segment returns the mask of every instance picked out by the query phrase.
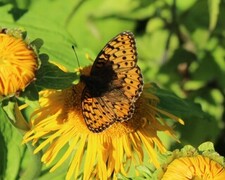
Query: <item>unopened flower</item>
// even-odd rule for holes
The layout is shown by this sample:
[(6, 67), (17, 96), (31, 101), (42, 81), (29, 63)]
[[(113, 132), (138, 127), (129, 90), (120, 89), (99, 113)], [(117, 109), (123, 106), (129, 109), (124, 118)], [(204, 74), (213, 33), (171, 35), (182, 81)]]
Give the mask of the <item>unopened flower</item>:
[(193, 179), (200, 180), (224, 180), (225, 178), (225, 162), (224, 157), (221, 156), (217, 153), (215, 151), (212, 144), (208, 142), (201, 145), (198, 150), (190, 146), (186, 146), (180, 151), (176, 150), (167, 158), (169, 159), (168, 163), (163, 165), (158, 177), (163, 180), (189, 180)]
[(13, 94), (24, 89), (30, 82), (34, 80), (36, 70), (38, 66), (36, 53), (34, 51), (27, 43), (22, 37), (22, 32), (18, 30), (9, 30), (0, 28), (0, 96), (5, 96)]

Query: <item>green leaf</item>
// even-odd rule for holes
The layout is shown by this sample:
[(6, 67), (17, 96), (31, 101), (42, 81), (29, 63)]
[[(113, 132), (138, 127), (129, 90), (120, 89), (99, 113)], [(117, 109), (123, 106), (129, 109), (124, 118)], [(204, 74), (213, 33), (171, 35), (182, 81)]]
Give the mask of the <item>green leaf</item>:
[(11, 123), (11, 124), (17, 128), (18, 130), (25, 131), (29, 129), (29, 127), (26, 121), (20, 111), (18, 106), (17, 101), (15, 97), (13, 97), (6, 100), (1, 103), (1, 107), (2, 107), (5, 113), (6, 116), (7, 114), (7, 118)]
[(14, 110), (16, 99), (15, 101), (15, 97), (14, 97), (7, 99), (2, 102), (2, 104), (1, 104), (8, 117), (11, 121), (11, 122), (15, 123), (16, 121)]
[[(7, 147), (6, 143), (4, 139), (4, 135), (2, 134), (2, 130), (1, 128), (0, 135), (0, 148), (1, 146), (0, 151), (0, 163), (1, 161), (0, 166), (0, 179), (4, 179), (5, 175), (5, 173), (7, 166)], [(0, 116), (2, 119), (2, 113)], [(1, 123), (0, 123), (1, 125), (3, 124)]]
[[(195, 103), (192, 101), (184, 99), (182, 99), (175, 95), (175, 94), (163, 89), (161, 89), (155, 85), (154, 86), (150, 91), (158, 97), (159, 97), (159, 101), (158, 108), (175, 115), (183, 119), (185, 124), (182, 126), (178, 124), (177, 125), (177, 129), (181, 134), (181, 142), (185, 144), (189, 142), (189, 144), (196, 146), (206, 139), (210, 138), (211, 139), (215, 139), (217, 136), (219, 131), (219, 127), (218, 126), (215, 122), (210, 115), (204, 112), (203, 111), (200, 105), (200, 104)], [(204, 130), (207, 129), (207, 131)]]
[[(26, 155), (25, 157), (28, 162), (29, 160), (29, 164), (25, 167), (24, 168), (20, 174), (20, 179), (23, 180), (31, 179), (35, 179), (40, 176), (42, 168), (41, 155), (43, 154), (40, 152), (36, 154), (33, 154), (34, 149), (38, 146), (34, 146), (30, 143), (27, 143), (26, 146), (28, 147), (27, 151), (29, 151)], [(22, 164), (21, 167), (23, 167)], [(25, 144), (24, 145), (25, 147)]]
[(29, 150), (30, 148), (33, 156), (29, 156), (29, 168), (26, 167), (25, 169), (21, 168), (21, 164), (24, 158), (24, 154), (26, 150), (26, 145), (21, 145), (23, 132), (18, 130), (28, 130), (29, 128), (21, 113), (18, 108), (16, 101), (9, 101), (8, 99), (7, 103), (3, 102), (4, 111), (2, 107), (0, 110), (0, 143), (2, 144), (1, 148), (2, 147), (6, 146), (6, 148), (2, 148), (2, 155), (8, 159), (0, 157), (3, 161), (1, 161), (2, 167), (3, 169), (0, 175), (4, 176), (4, 179), (15, 179), (19, 175), (21, 180), (32, 179), (39, 176), (41, 170), (42, 164), (40, 158), (40, 153), (33, 155), (33, 151), (36, 146), (32, 146), (28, 144)]
[(19, 174), (21, 159), (22, 159), (25, 146), (21, 146), (22, 136), (18, 132), (11, 124), (8, 118), (2, 108), (0, 106), (0, 137), (1, 149), (2, 153), (0, 153), (1, 165), (1, 176), (5, 179), (17, 179), (18, 174)]
[(204, 142), (206, 143), (202, 143), (198, 148), (199, 151), (204, 151), (202, 152), (207, 151), (212, 151), (213, 150), (214, 152), (214, 144), (211, 142)]
[(215, 29), (217, 22), (219, 14), (220, 2), (222, 1), (218, 0), (208, 0), (209, 14), (209, 29), (211, 32)]
[[(201, 119), (209, 119), (209, 116), (205, 113), (202, 110), (200, 105), (198, 104), (196, 104), (189, 100), (185, 100), (180, 98), (173, 93), (163, 89), (161, 89), (155, 84), (151, 84), (154, 86), (151, 91), (158, 97), (159, 97), (159, 102), (158, 106), (159, 108), (167, 111), (175, 115), (185, 119), (186, 118), (195, 117), (195, 118), (197, 117)], [(191, 111), (192, 113), (189, 112)]]
[(78, 75), (75, 73), (67, 73), (63, 71), (58, 67), (56, 65), (52, 64), (47, 61), (47, 62), (42, 61), (42, 64), (40, 68), (37, 73), (36, 78), (37, 78), (36, 82), (35, 82), (38, 87), (42, 89), (44, 88), (53, 89), (63, 89), (71, 86), (73, 82), (77, 79), (78, 79)]

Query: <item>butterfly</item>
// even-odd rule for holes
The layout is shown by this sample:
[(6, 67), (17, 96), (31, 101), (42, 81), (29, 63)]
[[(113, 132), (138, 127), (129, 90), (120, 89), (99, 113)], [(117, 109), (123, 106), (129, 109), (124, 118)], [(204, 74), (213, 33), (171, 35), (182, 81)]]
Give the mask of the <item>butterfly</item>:
[(109, 41), (105, 46), (100, 52), (95, 60), (91, 69), (90, 75), (82, 75), (81, 73), (80, 79), (85, 85), (82, 93), (81, 102), (83, 116), (86, 124), (89, 130), (95, 133), (99, 133), (110, 127), (110, 126), (116, 122), (123, 122), (129, 120), (133, 116), (135, 108), (134, 104), (140, 96), (143, 90), (143, 78), (140, 69), (137, 64), (137, 54), (136, 45), (133, 33), (126, 31), (119, 34)]

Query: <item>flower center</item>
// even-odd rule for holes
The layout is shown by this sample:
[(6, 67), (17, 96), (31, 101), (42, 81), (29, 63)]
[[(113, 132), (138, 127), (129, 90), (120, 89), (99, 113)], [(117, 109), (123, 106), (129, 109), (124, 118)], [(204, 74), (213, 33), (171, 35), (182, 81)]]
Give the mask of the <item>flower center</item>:
[(130, 133), (132, 133), (136, 131), (140, 128), (145, 126), (148, 120), (147, 119), (145, 115), (146, 115), (144, 111), (143, 110), (142, 106), (143, 102), (145, 99), (141, 96), (137, 102), (135, 103), (135, 107), (136, 105), (135, 111), (131, 119), (128, 120), (123, 122), (116, 122), (113, 124), (108, 128), (101, 133), (107, 136), (109, 136), (113, 138), (118, 137), (122, 137), (120, 136), (126, 135)]
[(145, 115), (146, 115), (143, 108), (143, 104), (145, 100), (142, 96), (139, 99), (135, 104), (136, 108), (132, 118), (126, 121), (122, 122), (115, 121), (113, 124), (101, 132), (99, 133), (95, 133), (88, 129), (87, 124), (86, 126), (85, 120), (83, 116), (81, 101), (81, 95), (84, 87), (84, 83), (79, 83), (72, 88), (67, 91), (65, 91), (65, 98), (66, 96), (64, 103), (66, 107), (65, 109), (68, 109), (68, 114), (74, 114), (72, 119), (74, 119), (72, 123), (75, 123), (77, 128), (78, 128), (78, 131), (82, 131), (82, 133), (92, 134), (108, 136), (113, 138), (118, 137), (122, 137), (120, 136), (126, 135), (135, 131), (139, 128), (145, 126), (147, 122), (147, 119)]

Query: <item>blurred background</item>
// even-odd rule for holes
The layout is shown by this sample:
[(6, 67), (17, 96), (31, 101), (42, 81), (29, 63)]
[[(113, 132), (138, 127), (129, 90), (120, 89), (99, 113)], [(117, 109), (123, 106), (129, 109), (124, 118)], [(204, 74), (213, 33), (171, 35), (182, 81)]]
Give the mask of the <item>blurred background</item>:
[(31, 41), (38, 39), (41, 47), (40, 54), (48, 56), (49, 61), (65, 66), (69, 72), (73, 72), (78, 66), (71, 46), (75, 45), (81, 66), (92, 64), (87, 55), (92, 59), (94, 59), (107, 42), (116, 35), (123, 31), (128, 30), (133, 32), (136, 39), (139, 58), (138, 63), (142, 70), (145, 83), (150, 82), (156, 83), (160, 88), (165, 89), (188, 102), (195, 103), (195, 106), (187, 106), (174, 102), (177, 106), (171, 107), (171, 112), (184, 119), (185, 126), (175, 124), (175, 130), (179, 133), (181, 144), (170, 144), (170, 149), (177, 147), (181, 147), (186, 144), (190, 144), (196, 147), (204, 141), (210, 141), (214, 142), (215, 148), (221, 155), (225, 156), (225, 131), (224, 127), (225, 115), (224, 109), (225, 103), (225, 0), (191, 0), (187, 1), (177, 0), (119, 0), (121, 1), (109, 0), (105, 1), (99, 0), (37, 0), (0, 0), (0, 26), (8, 28), (25, 28)]

